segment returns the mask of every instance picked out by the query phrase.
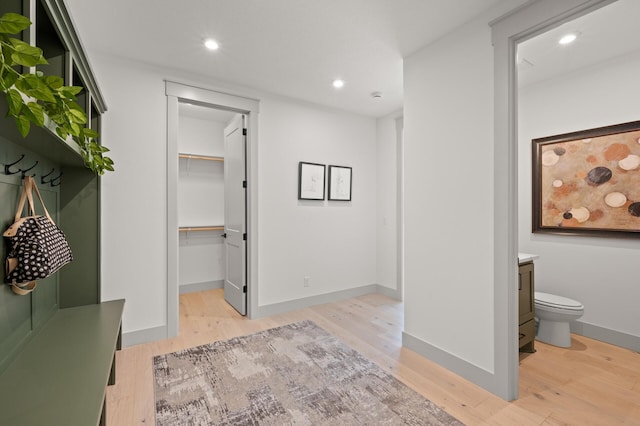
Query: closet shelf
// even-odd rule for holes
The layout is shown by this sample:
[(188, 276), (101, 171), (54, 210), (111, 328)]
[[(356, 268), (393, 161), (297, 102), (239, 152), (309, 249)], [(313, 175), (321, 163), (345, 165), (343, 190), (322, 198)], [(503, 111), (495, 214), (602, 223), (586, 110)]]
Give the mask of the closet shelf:
[(179, 231), (182, 232), (203, 231), (221, 231), (225, 230), (223, 225), (218, 225), (220, 226), (203, 226), (183, 227), (179, 227)]
[(179, 158), (192, 159), (199, 160), (212, 161), (216, 161), (223, 162), (224, 158), (223, 157), (211, 156), (192, 154), (184, 153), (179, 153)]

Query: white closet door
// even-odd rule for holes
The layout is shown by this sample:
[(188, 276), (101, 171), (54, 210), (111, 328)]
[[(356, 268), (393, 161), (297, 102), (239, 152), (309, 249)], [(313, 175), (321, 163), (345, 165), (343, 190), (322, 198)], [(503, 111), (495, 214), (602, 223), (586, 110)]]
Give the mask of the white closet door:
[(224, 154), (225, 162), (224, 171), (225, 197), (224, 201), (225, 211), (225, 251), (226, 255), (224, 293), (225, 300), (235, 308), (240, 314), (245, 315), (247, 302), (246, 291), (246, 222), (246, 162), (245, 158), (246, 137), (244, 127), (245, 116), (239, 114), (225, 129)]

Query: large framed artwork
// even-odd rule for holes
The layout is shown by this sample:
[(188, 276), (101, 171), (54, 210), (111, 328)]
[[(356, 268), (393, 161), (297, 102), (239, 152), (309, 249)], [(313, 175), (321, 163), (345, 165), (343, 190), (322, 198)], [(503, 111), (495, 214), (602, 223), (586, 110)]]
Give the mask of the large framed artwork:
[(321, 164), (304, 162), (299, 162), (298, 179), (298, 200), (325, 200), (325, 193), (324, 189), (325, 185), (325, 165)]
[(351, 201), (352, 179), (352, 168), (350, 167), (329, 165), (329, 194), (328, 199), (332, 201)]
[(547, 233), (615, 237), (640, 236), (640, 121), (620, 124), (536, 139), (532, 140), (533, 179), (532, 230), (536, 233)]

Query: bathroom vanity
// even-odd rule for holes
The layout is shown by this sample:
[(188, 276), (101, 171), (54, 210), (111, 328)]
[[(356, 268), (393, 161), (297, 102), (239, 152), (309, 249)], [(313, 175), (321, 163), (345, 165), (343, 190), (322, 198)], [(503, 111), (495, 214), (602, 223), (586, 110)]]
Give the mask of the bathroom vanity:
[(519, 347), (520, 351), (529, 352), (535, 352), (534, 344), (535, 340), (535, 323), (534, 316), (535, 312), (534, 287), (534, 260), (539, 256), (525, 253), (518, 253), (519, 269), (519, 278), (518, 282), (519, 298)]

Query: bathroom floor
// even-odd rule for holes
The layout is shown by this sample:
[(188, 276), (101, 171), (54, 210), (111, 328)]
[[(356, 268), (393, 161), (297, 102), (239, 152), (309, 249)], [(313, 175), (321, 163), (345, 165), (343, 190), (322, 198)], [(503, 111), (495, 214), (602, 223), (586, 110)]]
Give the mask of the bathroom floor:
[(561, 348), (536, 341), (534, 354), (520, 353), (520, 375), (519, 398), (514, 404), (537, 413), (542, 421), (538, 424), (604, 425), (625, 424), (640, 425), (640, 353), (618, 347), (582, 336), (571, 334), (571, 348)]

